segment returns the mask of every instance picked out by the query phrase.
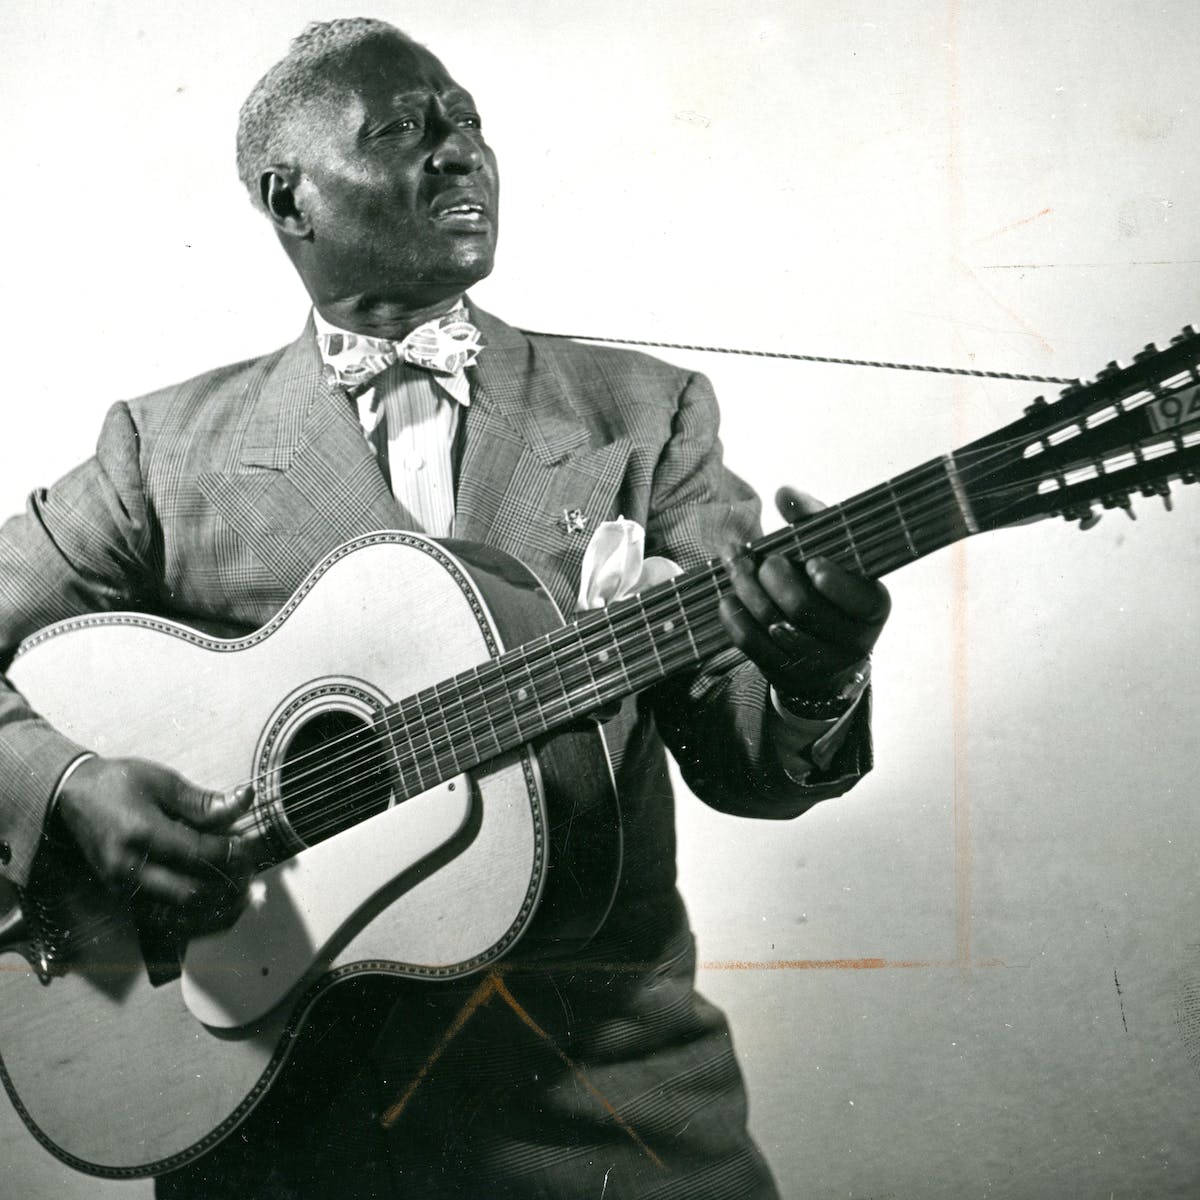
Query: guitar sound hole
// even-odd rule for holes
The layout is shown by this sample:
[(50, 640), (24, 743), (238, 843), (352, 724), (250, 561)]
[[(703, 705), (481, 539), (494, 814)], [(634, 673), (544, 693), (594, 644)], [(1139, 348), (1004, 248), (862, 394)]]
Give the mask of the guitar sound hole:
[(283, 809), (296, 835), (307, 845), (315, 844), (385, 810), (389, 805), (394, 778), (387, 765), (383, 741), (377, 729), (357, 714), (335, 709), (315, 715), (295, 732), (286, 750), (280, 774)]

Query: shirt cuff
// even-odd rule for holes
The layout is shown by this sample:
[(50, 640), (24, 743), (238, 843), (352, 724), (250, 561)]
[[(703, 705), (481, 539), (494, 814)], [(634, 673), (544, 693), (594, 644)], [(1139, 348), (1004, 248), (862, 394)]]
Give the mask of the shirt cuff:
[(53, 791), (45, 813), (43, 824), (43, 830), (48, 829), (56, 811), (58, 802), (65, 787), (69, 780), (79, 767), (89, 760), (98, 756), (94, 753), (89, 751), (85, 751), (72, 760), (62, 772)]
[[(770, 698), (775, 717), (795, 736), (809, 740), (804, 756), (808, 761), (808, 770), (819, 768), (826, 771), (833, 760), (843, 741), (865, 693), (865, 688), (856, 696), (845, 711), (838, 717), (825, 720), (801, 717), (788, 710), (775, 688), (770, 687)], [(805, 781), (808, 771), (800, 772), (793, 769), (784, 768), (785, 773), (794, 782), (801, 783)]]

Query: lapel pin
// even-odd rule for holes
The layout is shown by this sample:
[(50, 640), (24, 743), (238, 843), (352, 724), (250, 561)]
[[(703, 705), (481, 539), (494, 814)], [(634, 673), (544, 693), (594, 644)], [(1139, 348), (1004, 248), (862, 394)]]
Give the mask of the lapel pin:
[(569, 509), (563, 509), (558, 523), (563, 532), (569, 534), (585, 532), (588, 524), (588, 518), (578, 507)]

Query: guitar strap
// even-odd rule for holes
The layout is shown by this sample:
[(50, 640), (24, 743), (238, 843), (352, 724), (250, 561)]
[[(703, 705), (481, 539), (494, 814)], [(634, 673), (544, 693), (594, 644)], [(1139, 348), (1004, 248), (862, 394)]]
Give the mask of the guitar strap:
[(1044, 375), (875, 360), (867, 360), (810, 354), (693, 344), (670, 343), (658, 341), (524, 330), (528, 335), (612, 344), (694, 351), (826, 364), (977, 377), (982, 378), (1067, 385), (1076, 384), (1079, 380)]

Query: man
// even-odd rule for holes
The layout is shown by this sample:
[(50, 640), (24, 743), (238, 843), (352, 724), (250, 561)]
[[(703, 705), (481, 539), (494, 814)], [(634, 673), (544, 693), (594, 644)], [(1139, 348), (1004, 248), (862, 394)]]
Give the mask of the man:
[[(390, 525), (482, 542), (525, 560), (567, 609), (578, 592), (587, 531), (620, 514), (644, 525), (647, 549), (689, 569), (722, 551), (732, 587), (719, 613), (733, 648), (610, 713), (604, 728), (622, 801), (626, 857), (615, 909), (584, 958), (514, 969), (504, 996), (459, 1021), (476, 983), (338, 988), (328, 1018), (298, 1051), (296, 1067), (238, 1132), (197, 1162), (160, 1179), (160, 1195), (343, 1196), (774, 1196), (768, 1171), (745, 1131), (745, 1100), (723, 1017), (694, 993), (691, 938), (675, 886), (672, 810), (660, 735), (703, 800), (732, 813), (781, 819), (845, 790), (869, 767), (865, 659), (888, 614), (884, 589), (819, 557), (797, 567), (776, 556), (755, 565), (741, 548), (757, 533), (758, 501), (721, 463), (715, 403), (705, 380), (645, 357), (523, 336), (462, 299), (492, 268), (498, 222), (496, 165), (471, 98), (430, 53), (380, 21), (340, 20), (310, 27), (250, 94), (239, 121), (238, 170), (312, 297), (313, 319), (296, 344), (263, 359), (223, 369), (110, 411), (95, 455), (0, 531), (0, 663), (38, 627), (78, 612), (136, 607), (230, 632), (265, 624), (324, 553), (355, 534)], [(53, 731), (9, 688), (0, 691), (0, 857), (11, 880), (25, 883), (45, 829), (74, 840), (102, 881), (175, 909), (197, 927), (227, 919), (244, 896), (250, 855), (228, 828), (252, 797), (207, 793), (158, 764), (97, 758)], [(795, 520), (812, 506), (789, 492), (783, 514)]]

